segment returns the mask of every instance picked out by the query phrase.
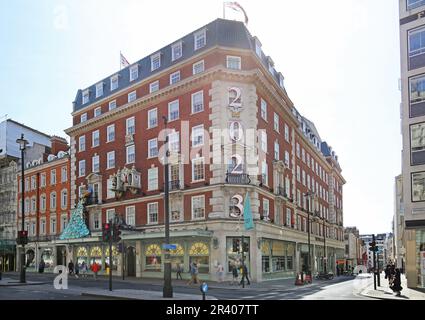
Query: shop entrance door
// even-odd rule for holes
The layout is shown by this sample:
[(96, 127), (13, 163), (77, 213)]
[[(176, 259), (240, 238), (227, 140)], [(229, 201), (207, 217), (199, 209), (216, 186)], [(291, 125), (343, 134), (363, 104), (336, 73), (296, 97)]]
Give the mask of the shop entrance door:
[(131, 277), (135, 277), (136, 275), (136, 263), (135, 248), (133, 247), (128, 247), (127, 250), (126, 258), (127, 260), (127, 276)]

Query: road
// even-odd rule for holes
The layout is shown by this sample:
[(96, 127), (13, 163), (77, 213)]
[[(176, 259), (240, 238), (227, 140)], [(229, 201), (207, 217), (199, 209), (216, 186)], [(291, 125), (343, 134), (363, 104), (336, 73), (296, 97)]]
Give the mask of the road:
[[(245, 289), (232, 287), (226, 288), (210, 288), (209, 294), (221, 300), (297, 300), (301, 299), (316, 300), (371, 300), (358, 293), (373, 281), (364, 274), (364, 277), (350, 278), (340, 277), (329, 282), (323, 281), (315, 281), (312, 285), (298, 286), (291, 285), (284, 288), (277, 286), (271, 286), (265, 282), (264, 288), (251, 288), (247, 285)], [(82, 296), (81, 293), (89, 288), (99, 288), (108, 289), (108, 282), (106, 278), (99, 279), (95, 282), (93, 278), (85, 279), (77, 279), (70, 277), (68, 281), (68, 289), (64, 290), (58, 290), (53, 287), (53, 280), (55, 275), (49, 274), (30, 274), (27, 279), (33, 281), (40, 281), (44, 282), (43, 284), (22, 286), (0, 286), (0, 300), (93, 300), (97, 298), (92, 297)], [(130, 280), (126, 281), (118, 280), (114, 279), (113, 289), (133, 289), (153, 291), (162, 291), (162, 284), (157, 282), (153, 284)], [(196, 285), (191, 287), (181, 286), (174, 286), (174, 292), (200, 295), (199, 287)], [(17, 275), (7, 277), (18, 279)]]

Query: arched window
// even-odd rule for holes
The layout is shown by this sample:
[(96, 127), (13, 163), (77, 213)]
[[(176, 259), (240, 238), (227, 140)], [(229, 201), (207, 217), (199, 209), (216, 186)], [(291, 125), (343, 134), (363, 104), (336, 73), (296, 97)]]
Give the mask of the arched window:
[(191, 245), (191, 246), (189, 250), (189, 260), (190, 264), (195, 263), (197, 264), (199, 274), (200, 273), (209, 273), (209, 248), (207, 244), (202, 242), (196, 242)]
[(145, 254), (145, 262), (146, 262), (145, 266), (145, 270), (150, 271), (160, 271), (161, 267), (161, 254), (162, 254), (160, 246), (156, 244), (151, 244), (146, 247)]
[(52, 192), (50, 195), (50, 209), (56, 209), (56, 192)]

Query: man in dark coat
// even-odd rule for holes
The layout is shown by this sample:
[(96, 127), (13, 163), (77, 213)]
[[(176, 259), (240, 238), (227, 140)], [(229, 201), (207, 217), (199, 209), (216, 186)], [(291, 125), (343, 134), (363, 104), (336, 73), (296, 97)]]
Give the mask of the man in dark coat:
[(398, 268), (394, 270), (396, 271), (395, 272), (394, 279), (392, 283), (391, 289), (396, 293), (396, 296), (400, 296), (401, 294), (401, 290), (403, 289), (401, 285), (401, 276), (400, 271)]

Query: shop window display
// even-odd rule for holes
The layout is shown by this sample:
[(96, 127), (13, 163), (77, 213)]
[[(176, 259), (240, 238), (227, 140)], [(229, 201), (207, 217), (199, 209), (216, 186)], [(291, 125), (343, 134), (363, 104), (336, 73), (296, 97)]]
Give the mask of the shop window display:
[(263, 240), (261, 245), (262, 261), (262, 272), (265, 273), (270, 272), (270, 241), (268, 240)]
[(90, 252), (90, 266), (91, 266), (96, 263), (97, 264), (98, 264), (101, 269), (102, 267), (102, 249), (99, 247), (93, 247)]
[(187, 271), (189, 270), (184, 270), (183, 265), (184, 267), (184, 255), (185, 253), (183, 247), (179, 244), (177, 244), (177, 246), (176, 250), (170, 250), (171, 262), (172, 271), (175, 272), (177, 271), (177, 264), (180, 264), (180, 267), (183, 268), (183, 272)]
[(272, 244), (272, 272), (277, 272), (286, 270), (285, 269), (285, 252), (286, 247), (282, 241), (273, 241)]
[(41, 258), (43, 259), (45, 263), (45, 267), (46, 269), (54, 267), (53, 266), (53, 254), (52, 249), (44, 249), (42, 253)]
[(161, 254), (162, 254), (160, 246), (157, 244), (151, 244), (146, 247), (145, 254), (145, 270), (148, 271), (161, 271)]
[(84, 247), (79, 247), (77, 250), (77, 261), (76, 261), (79, 267), (84, 261), (87, 265), (88, 261), (88, 252), (86, 248)]
[[(112, 270), (116, 271), (117, 269), (119, 254), (117, 249), (116, 246), (112, 246), (112, 261), (113, 263)], [(109, 247), (107, 247), (105, 251), (105, 271), (108, 266), (109, 269)]]
[(200, 242), (196, 242), (191, 245), (189, 252), (189, 262), (190, 266), (194, 261), (197, 264), (199, 273), (209, 273), (209, 249), (207, 245), (207, 244)]
[[(226, 246), (227, 244), (227, 272), (232, 273), (234, 267), (239, 268), (242, 264), (242, 256), (241, 252), (242, 248), (240, 247), (241, 239), (240, 237), (229, 237), (228, 236)], [(249, 245), (249, 238), (245, 236), (244, 241), (248, 250), (247, 252), (245, 249), (244, 255), (244, 259), (245, 263), (248, 267), (250, 266)], [(239, 250), (240, 251), (236, 250), (236, 244), (238, 244)]]

